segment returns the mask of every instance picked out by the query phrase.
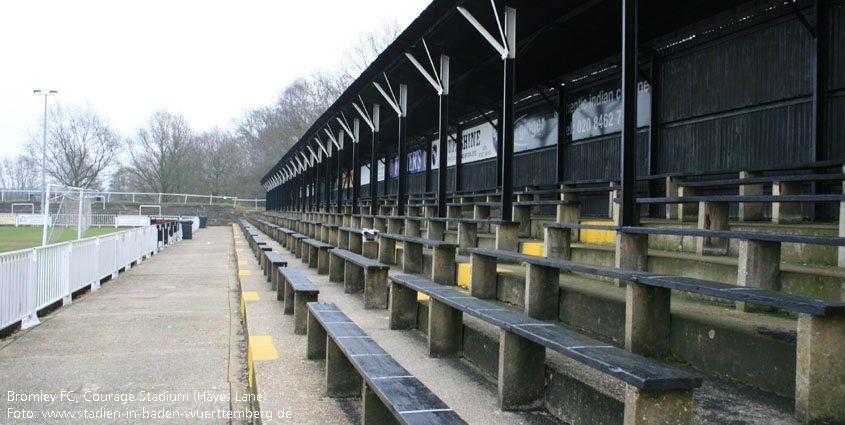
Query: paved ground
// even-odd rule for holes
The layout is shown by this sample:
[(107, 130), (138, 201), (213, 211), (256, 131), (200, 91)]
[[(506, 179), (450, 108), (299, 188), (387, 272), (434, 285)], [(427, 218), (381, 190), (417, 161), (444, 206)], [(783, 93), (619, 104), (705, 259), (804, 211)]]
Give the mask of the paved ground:
[[(194, 239), (179, 242), (103, 285), (99, 291), (85, 295), (43, 319), (41, 324), (0, 341), (0, 380), (2, 387), (0, 402), (0, 423), (69, 423), (138, 424), (230, 423), (228, 416), (233, 407), (237, 413), (248, 407), (232, 399), (248, 390), (242, 379), (244, 362), (241, 358), (237, 290), (231, 227), (215, 227), (196, 232)], [(45, 419), (50, 414), (68, 415), (65, 419)], [(191, 414), (208, 415), (202, 419), (190, 419)], [(69, 414), (87, 419), (68, 420)]]

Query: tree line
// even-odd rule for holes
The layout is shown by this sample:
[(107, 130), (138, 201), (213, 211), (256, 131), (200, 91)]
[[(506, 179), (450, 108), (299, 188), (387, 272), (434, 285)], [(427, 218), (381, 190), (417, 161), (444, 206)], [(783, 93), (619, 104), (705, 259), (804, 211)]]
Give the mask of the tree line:
[[(282, 91), (273, 104), (244, 111), (225, 129), (195, 131), (181, 114), (162, 109), (155, 111), (131, 137), (123, 136), (92, 106), (58, 104), (51, 109), (47, 118), (46, 172), (48, 180), (69, 186), (123, 192), (185, 193), (236, 196), (240, 198), (264, 198), (264, 190), (259, 181), (287, 150), (294, 145), (315, 120), (340, 96), (345, 89), (402, 30), (395, 21), (362, 34), (340, 59), (336, 71), (317, 71), (295, 80)], [(39, 189), (42, 152), (42, 133), (40, 129), (28, 140), (24, 155), (0, 160), (0, 186), (9, 189)]]

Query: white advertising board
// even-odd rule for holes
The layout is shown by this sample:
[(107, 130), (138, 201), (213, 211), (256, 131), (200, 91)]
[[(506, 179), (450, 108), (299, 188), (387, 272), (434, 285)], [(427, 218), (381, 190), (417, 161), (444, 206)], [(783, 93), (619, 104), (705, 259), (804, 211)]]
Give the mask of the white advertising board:
[(150, 219), (148, 216), (138, 215), (121, 215), (117, 217), (117, 223), (118, 227), (129, 227), (148, 226), (150, 223)]
[[(462, 164), (470, 163), (496, 157), (497, 147), (497, 136), (495, 127), (489, 123), (484, 123), (477, 126), (465, 129), (462, 134)], [(454, 166), (456, 163), (456, 143), (451, 140), (457, 137), (454, 133), (449, 140), (447, 154), (448, 166)], [(432, 142), (432, 169), (439, 169), (439, 147), (440, 142), (438, 138)]]
[[(43, 226), (45, 223), (45, 216), (40, 214), (18, 214), (16, 217), (17, 220), (16, 225), (19, 226)], [(51, 225), (51, 222), (46, 224)]]

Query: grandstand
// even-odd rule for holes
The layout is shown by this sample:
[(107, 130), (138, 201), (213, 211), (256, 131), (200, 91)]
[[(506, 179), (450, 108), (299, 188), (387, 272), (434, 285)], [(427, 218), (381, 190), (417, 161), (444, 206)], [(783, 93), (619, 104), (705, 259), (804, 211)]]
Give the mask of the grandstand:
[[(364, 303), (354, 310), (303, 303), (298, 307), (309, 338), (326, 338), (344, 353), (352, 351), (323, 319), (363, 309), (388, 310), (381, 323), (368, 328), (425, 333), (430, 357), (457, 357), (497, 384), (500, 411), (542, 410), (567, 423), (780, 423), (782, 409), (797, 423), (844, 423), (845, 419), (845, 223), (838, 219), (845, 210), (845, 49), (845, 1), (531, 1), (435, 0), (342, 94), (263, 178), (267, 210), (240, 224), (260, 258), (266, 258), (255, 238), (269, 237), (329, 277), (324, 283), (342, 282), (347, 292), (364, 291)], [(751, 393), (786, 400), (754, 414), (723, 407)], [(373, 390), (391, 412), (391, 394), (381, 392), (365, 366), (354, 363), (364, 382), (364, 405)], [(714, 403), (713, 386), (736, 385), (741, 390)], [(304, 277), (290, 276), (273, 284), (305, 289)], [(624, 391), (607, 390), (607, 377), (623, 382)], [(394, 358), (402, 351), (386, 348)]]

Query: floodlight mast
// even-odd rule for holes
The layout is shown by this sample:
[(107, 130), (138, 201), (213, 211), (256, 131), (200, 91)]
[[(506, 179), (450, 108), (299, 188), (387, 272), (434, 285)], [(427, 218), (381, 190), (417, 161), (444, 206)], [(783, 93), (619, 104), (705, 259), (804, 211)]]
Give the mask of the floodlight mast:
[(36, 95), (43, 95), (44, 97), (43, 135), (42, 154), (41, 186), (42, 204), (41, 202), (42, 214), (49, 214), (45, 212), (46, 190), (46, 142), (47, 120), (47, 100), (48, 96), (58, 94), (57, 90), (50, 90), (44, 93), (39, 89), (34, 89), (33, 92)]

